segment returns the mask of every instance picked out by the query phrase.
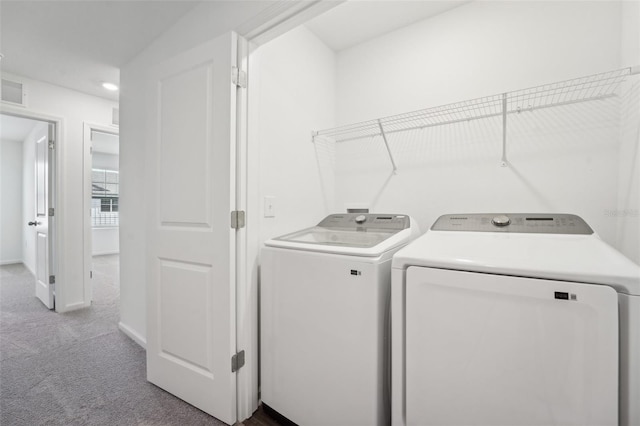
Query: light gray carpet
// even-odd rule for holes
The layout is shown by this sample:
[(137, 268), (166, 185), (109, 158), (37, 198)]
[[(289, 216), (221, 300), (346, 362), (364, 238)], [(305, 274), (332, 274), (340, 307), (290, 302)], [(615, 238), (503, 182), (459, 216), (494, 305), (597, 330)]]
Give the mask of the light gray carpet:
[(1, 426), (20, 425), (218, 425), (224, 424), (146, 381), (146, 356), (144, 350), (118, 330), (119, 310), (118, 260), (117, 256), (94, 257), (94, 302), (90, 308), (63, 314), (48, 311), (34, 295), (33, 275), (22, 265), (0, 266), (0, 422)]

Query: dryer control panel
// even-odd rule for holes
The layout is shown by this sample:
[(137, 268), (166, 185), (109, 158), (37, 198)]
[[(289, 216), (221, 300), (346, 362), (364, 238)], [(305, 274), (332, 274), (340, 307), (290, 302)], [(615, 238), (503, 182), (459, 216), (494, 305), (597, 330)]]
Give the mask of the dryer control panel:
[(408, 215), (390, 214), (352, 213), (345, 213), (343, 214), (331, 214), (321, 221), (317, 226), (325, 228), (334, 228), (360, 230), (373, 229), (394, 230), (399, 231), (410, 227), (410, 219)]
[(458, 214), (444, 215), (438, 218), (430, 229), (436, 231), (453, 231), (521, 233), (592, 235), (593, 231), (585, 221), (578, 216), (569, 214), (553, 214), (499, 213), (491, 214)]

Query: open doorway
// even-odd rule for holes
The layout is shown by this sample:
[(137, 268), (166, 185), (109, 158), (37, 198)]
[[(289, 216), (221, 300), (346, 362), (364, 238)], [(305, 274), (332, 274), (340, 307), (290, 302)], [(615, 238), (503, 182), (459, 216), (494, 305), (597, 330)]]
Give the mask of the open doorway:
[(19, 278), (24, 285), (15, 288), (21, 292), (31, 292), (49, 309), (55, 308), (55, 206), (54, 180), (55, 176), (55, 140), (56, 132), (55, 123), (6, 114), (0, 114), (0, 253), (0, 263), (3, 275)]
[(95, 125), (85, 124), (85, 133), (86, 157), (85, 173), (89, 174), (88, 178), (85, 204), (90, 210), (90, 222), (88, 227), (90, 231), (84, 243), (88, 244), (89, 272), (89, 278), (92, 284), (92, 304), (108, 304), (117, 303), (119, 298), (119, 200), (120, 189), (119, 168), (119, 136), (116, 129)]

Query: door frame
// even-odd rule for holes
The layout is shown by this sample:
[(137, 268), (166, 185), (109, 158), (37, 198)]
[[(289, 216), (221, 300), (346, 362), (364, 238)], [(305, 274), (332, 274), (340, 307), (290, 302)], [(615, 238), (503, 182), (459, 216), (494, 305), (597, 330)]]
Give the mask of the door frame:
[(113, 125), (106, 125), (90, 122), (83, 122), (83, 210), (85, 213), (83, 217), (83, 286), (85, 306), (90, 306), (92, 302), (92, 231), (91, 220), (92, 168), (92, 145), (91, 134), (93, 130), (119, 136), (119, 126)]
[(259, 228), (261, 207), (259, 188), (260, 178), (259, 169), (260, 163), (259, 159), (260, 135), (255, 128), (259, 118), (259, 88), (254, 84), (260, 72), (259, 57), (259, 48), (268, 42), (342, 3), (347, 0), (315, 0), (303, 2), (292, 2), (288, 0), (281, 0), (235, 30), (247, 43), (238, 47), (238, 67), (247, 73), (248, 88), (238, 101), (237, 118), (237, 194), (236, 201), (237, 209), (246, 211), (246, 227), (237, 232), (236, 267), (237, 271), (236, 286), (236, 350), (246, 350), (246, 365), (237, 372), (237, 421), (240, 422), (250, 417), (257, 408), (260, 400), (259, 389), (260, 374), (259, 363), (259, 267), (258, 262), (261, 245)]
[(63, 166), (64, 136), (64, 118), (40, 113), (2, 104), (0, 108), (0, 114), (43, 122), (54, 126), (54, 151), (49, 166), (52, 170), (50, 175), (53, 181), (48, 183), (51, 203), (48, 207), (56, 209), (54, 216), (49, 216), (49, 261), (50, 269), (49, 274), (56, 276), (54, 303), (54, 311), (59, 312), (59, 306), (65, 306), (64, 300), (65, 294), (65, 276), (61, 260), (64, 254), (61, 239), (57, 238), (58, 235), (64, 235), (64, 224), (59, 215), (59, 207), (63, 204), (62, 200), (64, 195), (60, 189)]

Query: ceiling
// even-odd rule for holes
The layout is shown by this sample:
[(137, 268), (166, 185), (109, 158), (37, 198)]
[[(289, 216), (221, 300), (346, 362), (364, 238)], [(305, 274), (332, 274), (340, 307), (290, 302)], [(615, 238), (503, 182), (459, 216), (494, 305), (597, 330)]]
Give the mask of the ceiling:
[(106, 81), (119, 84), (119, 69), (133, 58), (162, 33), (196, 5), (197, 1), (148, 1), (144, 0), (114, 1), (89, 0), (77, 1), (58, 0), (38, 1), (24, 0), (20, 1), (2, 0), (0, 4), (0, 51), (4, 56), (0, 63), (0, 70), (34, 79), (48, 82), (90, 94), (114, 100), (118, 100), (118, 93), (105, 91), (100, 85)]
[(0, 114), (0, 139), (4, 141), (16, 141), (23, 142), (38, 122), (38, 121), (12, 116)]
[[(119, 92), (108, 92), (100, 86), (105, 81), (119, 83), (119, 69), (131, 60), (155, 39), (200, 2), (189, 0), (130, 0), (126, 1), (102, 0), (50, 0), (42, 1), (20, 0), (0, 0), (0, 52), (5, 56), (0, 62), (1, 71), (51, 83), (93, 95), (117, 101)], [(458, 6), (467, 1), (399, 0), (375, 1), (357, 0), (343, 3), (307, 24), (308, 28), (336, 52), (409, 24), (438, 14)]]
[(364, 1), (348, 1), (343, 3), (305, 24), (308, 28), (329, 47), (336, 52), (343, 50), (416, 22), (435, 16), (469, 2), (470, 0), (459, 1), (449, 0), (404, 0)]

